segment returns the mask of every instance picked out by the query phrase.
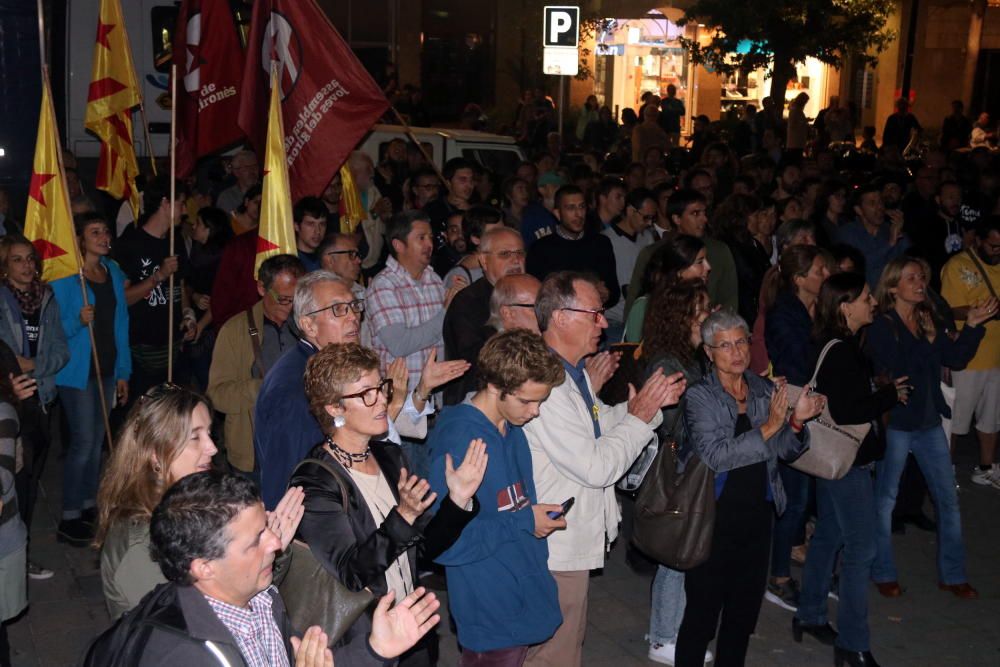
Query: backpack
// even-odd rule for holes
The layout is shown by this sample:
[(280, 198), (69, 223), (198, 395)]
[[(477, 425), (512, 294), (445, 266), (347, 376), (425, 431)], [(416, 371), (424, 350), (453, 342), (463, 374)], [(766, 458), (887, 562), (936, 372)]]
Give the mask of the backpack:
[(139, 664), (143, 649), (155, 623), (151, 619), (176, 606), (176, 588), (170, 584), (160, 584), (143, 598), (137, 606), (123, 615), (109, 628), (91, 642), (81, 662), (81, 667), (111, 667)]

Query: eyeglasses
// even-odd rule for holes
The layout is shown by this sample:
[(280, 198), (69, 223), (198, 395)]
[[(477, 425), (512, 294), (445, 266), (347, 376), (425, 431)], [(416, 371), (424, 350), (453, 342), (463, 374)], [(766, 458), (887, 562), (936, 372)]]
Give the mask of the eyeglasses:
[(507, 303), (501, 305), (508, 307), (529, 308), (534, 309), (536, 305), (535, 303)]
[(523, 250), (505, 250), (493, 252), (487, 251), (482, 251), (482, 254), (487, 255), (494, 254), (502, 260), (508, 260), (515, 258), (523, 259), (526, 255), (526, 251), (522, 249)]
[(379, 394), (384, 395), (387, 401), (391, 401), (394, 393), (393, 383), (393, 379), (382, 379), (377, 386), (367, 388), (359, 392), (343, 395), (340, 399), (356, 398), (360, 398), (366, 407), (371, 407), (375, 405), (378, 399)]
[(337, 302), (316, 310), (306, 313), (305, 316), (311, 316), (327, 310), (332, 310), (334, 317), (345, 317), (349, 311), (359, 314), (365, 311), (365, 306), (364, 299), (357, 299), (350, 302)]
[(726, 341), (718, 345), (710, 345), (706, 344), (707, 347), (721, 350), (727, 353), (731, 353), (735, 349), (745, 350), (750, 346), (752, 337), (748, 336), (748, 337), (741, 338), (734, 341)]
[(562, 310), (583, 313), (588, 313), (593, 315), (593, 320), (595, 323), (600, 321), (601, 318), (604, 317), (607, 309), (603, 308), (597, 309), (583, 309), (577, 308), (565, 307), (558, 310)]
[(659, 215), (655, 214), (650, 214), (652, 215), (643, 215), (642, 218), (645, 222), (653, 223), (657, 221)]
[(280, 295), (272, 289), (268, 287), (267, 291), (270, 297), (280, 305), (285, 306), (292, 305), (294, 302), (294, 297), (288, 296)]
[(333, 255), (347, 255), (350, 260), (360, 259), (360, 252), (356, 250), (335, 250), (333, 251), (329, 251), (324, 254), (328, 256)]

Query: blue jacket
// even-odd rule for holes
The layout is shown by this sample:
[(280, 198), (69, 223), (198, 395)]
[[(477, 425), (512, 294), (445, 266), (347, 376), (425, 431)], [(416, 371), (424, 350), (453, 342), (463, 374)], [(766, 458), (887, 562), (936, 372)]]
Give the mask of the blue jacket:
[(762, 461), (766, 462), (769, 486), (778, 516), (784, 512), (786, 497), (777, 466), (778, 458), (789, 461), (797, 458), (809, 447), (809, 431), (805, 428), (797, 436), (786, 423), (770, 440), (764, 440), (760, 427), (767, 421), (773, 385), (770, 381), (747, 370), (743, 376), (748, 388), (746, 412), (753, 430), (734, 438), (735, 427), (739, 408), (735, 400), (723, 388), (716, 372), (710, 372), (700, 381), (686, 390), (684, 416), (688, 439), (686, 444), (716, 475), (716, 498), (722, 493), (728, 471)]
[(778, 295), (773, 305), (765, 314), (765, 342), (775, 376), (784, 376), (791, 384), (803, 386), (811, 379), (814, 369), (814, 362), (817, 356), (811, 338), (812, 321), (805, 306), (795, 294), (787, 290), (782, 290)]
[(880, 226), (875, 237), (869, 234), (860, 220), (856, 219), (837, 229), (835, 241), (855, 247), (865, 258), (866, 270), (866, 280), (873, 291), (879, 280), (883, 270), (889, 261), (904, 254), (910, 245), (910, 241), (904, 233), (893, 247), (889, 245), (890, 235), (890, 225), (887, 221)]
[[(69, 346), (70, 356), (69, 361), (55, 377), (56, 384), (82, 390), (86, 389), (90, 374), (92, 352), (88, 328), (80, 322), (79, 313), (83, 305), (78, 274), (51, 282), (52, 288), (59, 306), (62, 324)], [(115, 380), (129, 380), (132, 367), (129, 343), (129, 318), (125, 295), (125, 275), (116, 262), (106, 257), (99, 261), (108, 271), (112, 281), (116, 302), (114, 325), (116, 360), (113, 376)], [(93, 290), (87, 285), (88, 303), (93, 304), (95, 300)]]
[(434, 511), (448, 493), (445, 477), (445, 455), (450, 453), (457, 468), (460, 464), (472, 439), (482, 438), (486, 443), (489, 460), (484, 479), (476, 494), (481, 511), (464, 529), (455, 544), (436, 559), (446, 570), (450, 605), (458, 630), (459, 643), (467, 649), (480, 652), (539, 643), (551, 637), (562, 621), (555, 582), (548, 568), (548, 549), (545, 541), (534, 537), (534, 518), (531, 506), (537, 503), (529, 445), (521, 427), (508, 425), (506, 436), (477, 408), (467, 403), (445, 408), (428, 440), (431, 473), (429, 481), (438, 498)]
[(906, 404), (897, 403), (890, 412), (888, 428), (901, 431), (918, 431), (940, 425), (940, 416), (951, 418), (951, 411), (944, 398), (940, 385), (942, 366), (961, 371), (974, 355), (985, 333), (985, 326), (964, 326), (954, 341), (939, 327), (933, 343), (922, 337), (918, 339), (907, 328), (896, 312), (893, 310), (877, 316), (866, 332), (865, 352), (871, 360), (876, 374), (896, 378), (907, 375), (913, 389)]
[[(39, 337), (37, 342), (34, 371), (29, 374), (37, 380), (38, 398), (43, 407), (56, 399), (56, 373), (65, 366), (70, 357), (66, 336), (60, 321), (60, 307), (51, 290), (47, 289), (42, 299), (39, 321)], [(10, 347), (17, 355), (27, 358), (31, 358), (25, 323), (13, 293), (6, 287), (0, 287), (0, 320), (5, 326), (0, 326), (0, 339)]]
[(324, 436), (319, 424), (310, 411), (308, 400), (303, 389), (303, 378), (308, 360), (317, 350), (307, 342), (300, 340), (296, 345), (285, 352), (267, 373), (260, 387), (254, 409), (254, 438), (255, 470), (259, 472), (261, 493), (266, 509), (273, 509), (286, 492), (288, 482), (295, 467), (315, 446), (323, 441)]

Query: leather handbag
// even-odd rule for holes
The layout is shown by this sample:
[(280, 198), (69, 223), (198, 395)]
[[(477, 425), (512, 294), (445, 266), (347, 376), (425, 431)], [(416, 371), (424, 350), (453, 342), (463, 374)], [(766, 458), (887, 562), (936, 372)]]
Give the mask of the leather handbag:
[[(871, 429), (871, 423), (852, 425), (839, 425), (831, 417), (828, 401), (819, 416), (807, 422), (805, 426), (809, 431), (810, 444), (806, 452), (788, 464), (793, 468), (819, 478), (829, 480), (837, 480), (845, 476), (853, 465), (859, 447)], [(812, 378), (807, 386), (814, 389), (818, 373), (827, 354), (833, 346), (841, 341), (834, 338), (825, 345), (818, 359)], [(803, 388), (788, 384), (788, 398), (791, 411)]]
[[(335, 576), (328, 572), (312, 553), (309, 546), (296, 539), (290, 546), (291, 557), (287, 572), (279, 586), (290, 619), (294, 627), (300, 631), (317, 624), (326, 633), (331, 648), (342, 638), (373, 602), (374, 596), (371, 590), (351, 591)], [(309, 464), (316, 464), (331, 474), (339, 486), (344, 504), (348, 503), (350, 497), (347, 486), (342, 476), (332, 466), (318, 459), (304, 459), (296, 468)]]
[(651, 558), (675, 570), (688, 570), (704, 562), (710, 555), (715, 515), (714, 473), (696, 456), (692, 456), (682, 473), (677, 473), (676, 442), (662, 447), (637, 496), (632, 537), (632, 543), (642, 552)]

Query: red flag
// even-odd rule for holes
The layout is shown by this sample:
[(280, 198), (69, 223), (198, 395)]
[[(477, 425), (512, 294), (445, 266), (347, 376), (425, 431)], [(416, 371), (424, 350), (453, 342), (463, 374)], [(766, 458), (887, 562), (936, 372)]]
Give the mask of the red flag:
[(389, 106), (387, 99), (314, 0), (256, 0), (254, 7), (246, 64), (242, 80), (239, 123), (259, 153), (263, 153), (271, 60), (277, 63), (281, 92), (284, 139), (293, 202), (307, 195), (319, 195), (358, 142)]
[(239, 109), (239, 91), (245, 58), (228, 0), (184, 0), (180, 8), (173, 46), (173, 59), (179, 78), (177, 121), (177, 172), (181, 178), (190, 174), (199, 158), (222, 149), (240, 140), (243, 136), (242, 130), (232, 121)]

